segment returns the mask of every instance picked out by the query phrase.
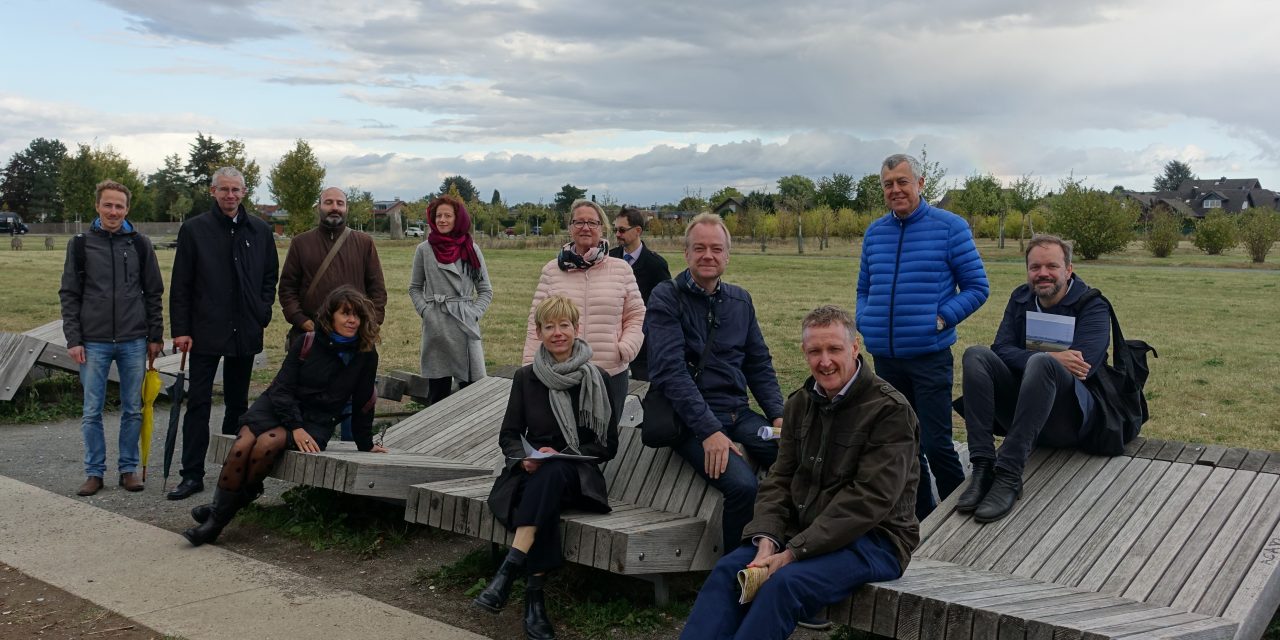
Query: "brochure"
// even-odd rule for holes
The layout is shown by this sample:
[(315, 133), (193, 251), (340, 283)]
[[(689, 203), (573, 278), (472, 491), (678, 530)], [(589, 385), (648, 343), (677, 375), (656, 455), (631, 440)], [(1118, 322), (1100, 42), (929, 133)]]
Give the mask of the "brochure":
[(551, 454), (538, 451), (521, 435), (521, 439), (525, 454), (524, 460), (532, 460), (536, 461), (554, 459), (581, 461), (596, 461), (598, 458), (594, 456), (590, 456), (561, 453), (557, 453)]
[(1026, 313), (1025, 344), (1025, 349), (1044, 352), (1059, 352), (1068, 350), (1073, 342), (1075, 317), (1029, 311)]

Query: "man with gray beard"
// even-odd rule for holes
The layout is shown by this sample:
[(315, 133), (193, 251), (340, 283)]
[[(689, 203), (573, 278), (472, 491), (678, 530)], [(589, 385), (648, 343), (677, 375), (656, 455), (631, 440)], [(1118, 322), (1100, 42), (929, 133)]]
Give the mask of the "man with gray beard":
[[(327, 187), (321, 193), (318, 205), (319, 225), (297, 236), (291, 242), (280, 276), (278, 294), (284, 316), (291, 326), (288, 338), (289, 344), (300, 335), (315, 329), (314, 316), (320, 309), (328, 293), (343, 285), (351, 286), (373, 300), (378, 324), (384, 322), (387, 297), (383, 272), (373, 239), (368, 234), (350, 229), (347, 225), (348, 205), (344, 191), (336, 187)], [(342, 441), (351, 440), (349, 416), (342, 424)]]

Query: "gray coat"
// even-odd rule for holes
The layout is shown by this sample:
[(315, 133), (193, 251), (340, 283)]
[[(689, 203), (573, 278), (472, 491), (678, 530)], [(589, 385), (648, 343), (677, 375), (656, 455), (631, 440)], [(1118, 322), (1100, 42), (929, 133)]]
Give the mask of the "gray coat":
[(449, 264), (439, 264), (429, 243), (423, 241), (415, 252), (409, 291), (415, 310), (422, 319), (422, 341), (420, 355), (421, 376), (428, 378), (452, 377), (462, 381), (475, 381), (486, 375), (479, 323), (492, 300), (492, 288), (482, 254), (478, 246), (474, 249), (481, 262), (479, 273), (475, 272), (462, 260)]

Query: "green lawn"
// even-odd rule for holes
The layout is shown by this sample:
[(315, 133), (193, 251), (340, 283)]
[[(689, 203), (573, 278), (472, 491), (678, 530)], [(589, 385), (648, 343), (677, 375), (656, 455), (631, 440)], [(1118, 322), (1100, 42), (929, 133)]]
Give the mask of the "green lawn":
[[(1159, 350), (1147, 391), (1153, 417), (1143, 433), (1156, 437), (1280, 450), (1280, 411), (1273, 404), (1280, 395), (1280, 320), (1280, 270), (1275, 257), (1264, 265), (1251, 265), (1239, 250), (1220, 256), (1204, 256), (1185, 244), (1169, 260), (1148, 258), (1136, 244), (1123, 254), (1076, 266), (1083, 279), (1104, 291), (1116, 306), (1127, 336), (1147, 340)], [(807, 310), (824, 303), (853, 307), (857, 244), (834, 242), (826, 251), (815, 252), (816, 242), (810, 239), (806, 255), (796, 255), (795, 242), (774, 242), (763, 256), (758, 244), (736, 243), (726, 278), (751, 292), (784, 389), (794, 389), (807, 375), (800, 352), (798, 324)], [(521, 241), (503, 241), (485, 251), (495, 289), (495, 301), (483, 323), (487, 361), (492, 365), (515, 364), (520, 357), (529, 303), (540, 267), (554, 254), (549, 246), (526, 250)], [(58, 318), (58, 283), (64, 256), (64, 239), (56, 251), (0, 252), (0, 271), (6, 284), (5, 303), (0, 309), (0, 330), (21, 331)], [(420, 325), (406, 294), (415, 241), (380, 241), (379, 248), (391, 293), (381, 350), (384, 369), (417, 370)], [(1000, 250), (990, 241), (980, 242), (994, 290), (988, 303), (960, 327), (960, 339), (953, 349), (957, 357), (970, 344), (990, 344), (1010, 290), (1024, 280), (1016, 239)], [(279, 363), (285, 326), (278, 312), (268, 332), (267, 349), (272, 362)], [(684, 266), (677, 242), (659, 239), (653, 243), (677, 271)], [(167, 277), (174, 252), (160, 250), (161, 266)], [(268, 381), (274, 371), (260, 371), (257, 379)]]

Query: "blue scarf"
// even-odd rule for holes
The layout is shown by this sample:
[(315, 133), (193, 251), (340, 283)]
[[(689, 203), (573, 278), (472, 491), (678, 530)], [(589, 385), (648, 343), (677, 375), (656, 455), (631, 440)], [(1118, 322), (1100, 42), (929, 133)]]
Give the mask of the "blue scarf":
[(349, 364), (354, 354), (351, 348), (358, 341), (358, 336), (346, 337), (336, 332), (330, 332), (330, 339), (338, 346), (337, 354), (345, 365)]

